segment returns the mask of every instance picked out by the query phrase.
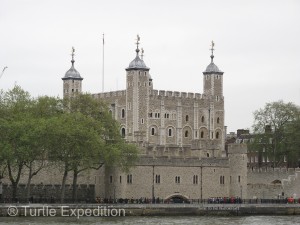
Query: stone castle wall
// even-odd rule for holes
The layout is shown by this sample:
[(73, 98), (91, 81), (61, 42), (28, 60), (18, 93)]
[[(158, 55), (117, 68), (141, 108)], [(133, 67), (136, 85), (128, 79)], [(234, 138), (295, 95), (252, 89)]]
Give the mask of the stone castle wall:
[[(190, 158), (174, 157), (170, 158), (166, 157), (160, 157), (156, 158), (143, 156), (139, 161), (127, 174), (115, 168), (110, 169), (106, 168), (104, 179), (106, 192), (104, 197), (109, 198), (148, 198), (152, 199), (153, 195), (156, 198), (165, 199), (175, 195), (183, 196), (190, 199), (206, 199), (210, 197), (221, 197), (229, 196), (229, 170), (228, 159), (224, 158), (206, 158), (199, 160), (199, 158)], [(224, 183), (220, 182), (220, 176), (224, 176)]]
[[(262, 168), (258, 169), (248, 169), (248, 194), (251, 199), (255, 197), (260, 198), (271, 198), (269, 199), (278, 198), (284, 198), (294, 196), (299, 199), (300, 195), (300, 168), (293, 169), (279, 168), (272, 169), (274, 168)], [(284, 194), (284, 196), (281, 195)]]

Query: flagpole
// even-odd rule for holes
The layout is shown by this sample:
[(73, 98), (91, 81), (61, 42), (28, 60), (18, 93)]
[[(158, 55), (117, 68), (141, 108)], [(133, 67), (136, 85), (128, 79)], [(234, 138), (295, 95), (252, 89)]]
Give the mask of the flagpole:
[(104, 32), (103, 34), (103, 45), (102, 60), (102, 92), (104, 92)]

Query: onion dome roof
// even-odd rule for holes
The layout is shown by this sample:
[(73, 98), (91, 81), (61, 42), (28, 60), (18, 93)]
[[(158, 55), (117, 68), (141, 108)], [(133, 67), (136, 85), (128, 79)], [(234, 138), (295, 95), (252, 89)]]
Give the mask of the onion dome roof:
[(127, 71), (130, 70), (145, 70), (147, 71), (151, 69), (149, 68), (148, 68), (143, 60), (143, 54), (144, 52), (142, 48), (142, 53), (141, 57), (142, 57), (141, 59), (139, 55), (139, 51), (140, 51), (138, 46), (139, 44), (140, 37), (137, 34), (137, 41), (136, 45), (137, 43), (136, 55), (135, 59), (131, 61), (129, 65), (126, 69)]
[(223, 72), (220, 70), (219, 69), (214, 63), (213, 61), (214, 57), (213, 53), (214, 49), (214, 43), (212, 40), (212, 47), (211, 49), (212, 53), (210, 57), (211, 57), (211, 63), (207, 66), (205, 72), (204, 70), (203, 74), (217, 74), (221, 75), (225, 72)]
[(65, 76), (61, 79), (65, 80), (68, 79), (72, 79), (83, 80), (83, 78), (81, 77), (79, 72), (75, 69), (74, 64), (75, 60), (74, 59), (74, 51), (75, 51), (73, 47), (72, 58), (71, 62), (72, 64), (72, 65), (70, 69), (65, 73)]

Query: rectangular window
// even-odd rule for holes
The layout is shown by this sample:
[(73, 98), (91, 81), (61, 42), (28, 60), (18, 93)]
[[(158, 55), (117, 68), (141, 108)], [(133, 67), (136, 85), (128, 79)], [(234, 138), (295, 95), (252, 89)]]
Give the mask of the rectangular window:
[(127, 183), (130, 184), (132, 183), (132, 174), (128, 174), (127, 177)]
[(111, 175), (110, 177), (110, 183), (114, 182), (113, 181), (113, 177)]
[(220, 176), (220, 184), (225, 184), (225, 176)]
[(198, 175), (194, 175), (193, 178), (193, 184), (198, 184)]
[(240, 184), (241, 180), (241, 177), (239, 175), (238, 177), (238, 181)]
[(120, 183), (122, 183), (122, 177), (121, 175), (119, 181), (120, 179)]
[(160, 182), (160, 175), (156, 175), (155, 178), (155, 183), (159, 184)]

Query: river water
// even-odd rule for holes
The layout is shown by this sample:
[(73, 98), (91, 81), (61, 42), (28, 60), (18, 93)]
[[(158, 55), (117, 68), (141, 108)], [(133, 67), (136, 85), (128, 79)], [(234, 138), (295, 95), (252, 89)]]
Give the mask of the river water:
[(300, 224), (300, 216), (259, 216), (237, 217), (213, 217), (205, 216), (191, 217), (187, 216), (169, 217), (132, 217), (105, 217), (107, 218), (99, 217), (82, 217), (78, 219), (69, 217), (70, 218), (62, 217), (0, 217), (0, 225), (74, 225), (133, 225), (192, 225), (293, 225)]

